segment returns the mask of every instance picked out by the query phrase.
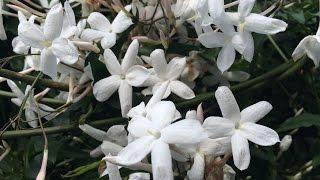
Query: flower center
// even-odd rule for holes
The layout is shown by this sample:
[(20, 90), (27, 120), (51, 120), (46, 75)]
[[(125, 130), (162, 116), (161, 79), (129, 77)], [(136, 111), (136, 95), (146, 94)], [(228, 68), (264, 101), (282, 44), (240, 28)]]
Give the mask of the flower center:
[(121, 74), (120, 77), (121, 80), (124, 80), (125, 79), (125, 75)]
[(236, 123), (235, 121), (235, 129), (240, 129), (241, 124), (240, 123), (238, 120)]
[(239, 25), (239, 32), (244, 32), (245, 25), (245, 21), (241, 21)]
[(40, 44), (46, 47), (50, 47), (51, 46), (51, 42), (47, 40), (45, 40), (40, 43)]
[(147, 130), (148, 134), (149, 134), (153, 136), (157, 139), (159, 139), (161, 137), (161, 133), (157, 130), (151, 129), (149, 129)]

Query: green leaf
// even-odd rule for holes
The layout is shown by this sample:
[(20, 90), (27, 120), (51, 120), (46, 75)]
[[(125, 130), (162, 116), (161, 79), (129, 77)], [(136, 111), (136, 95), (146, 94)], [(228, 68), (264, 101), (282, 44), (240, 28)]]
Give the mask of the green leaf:
[(320, 115), (311, 114), (307, 113), (304, 113), (304, 114), (294, 117), (288, 119), (283, 123), (280, 126), (277, 130), (279, 132), (281, 132), (295, 129), (297, 128), (315, 126), (320, 126)]
[(313, 167), (315, 167), (320, 165), (320, 155), (318, 155), (314, 157), (313, 160)]

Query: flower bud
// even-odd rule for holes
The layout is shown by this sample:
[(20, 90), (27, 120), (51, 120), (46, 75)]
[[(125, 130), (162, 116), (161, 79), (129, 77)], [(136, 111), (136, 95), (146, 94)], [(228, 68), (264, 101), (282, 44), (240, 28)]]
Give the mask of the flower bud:
[(280, 143), (280, 150), (283, 152), (287, 151), (289, 148), (292, 142), (292, 137), (291, 135), (287, 135), (283, 137)]

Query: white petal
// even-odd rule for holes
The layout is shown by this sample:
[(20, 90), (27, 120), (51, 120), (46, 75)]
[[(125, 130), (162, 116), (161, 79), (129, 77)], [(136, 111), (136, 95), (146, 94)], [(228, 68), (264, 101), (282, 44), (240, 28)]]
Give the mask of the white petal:
[(25, 111), (26, 120), (29, 125), (33, 128), (37, 128), (38, 126), (38, 116), (34, 113), (36, 112), (34, 112), (28, 108), (26, 108)]
[(98, 12), (94, 12), (90, 14), (87, 20), (88, 23), (92, 29), (94, 29), (105, 32), (109, 32), (107, 31), (110, 30), (111, 25), (108, 19), (102, 14)]
[(196, 153), (194, 158), (193, 160), (193, 164), (191, 168), (187, 173), (189, 179), (192, 180), (202, 180), (204, 178), (205, 164), (205, 159), (203, 154), (201, 153)]
[(107, 49), (113, 47), (116, 43), (116, 34), (112, 33), (105, 33), (102, 39), (101, 40), (101, 45), (103, 49)]
[(202, 34), (198, 37), (198, 41), (204, 46), (207, 48), (211, 48), (222, 47), (224, 45), (225, 41), (225, 37), (223, 33), (219, 32), (209, 32), (211, 33), (206, 33)]
[(134, 141), (127, 145), (124, 149), (120, 151), (117, 158), (117, 162), (121, 164), (127, 165), (131, 165), (139, 162), (148, 155), (153, 147), (154, 142), (154, 138), (151, 136), (144, 136)]
[(254, 123), (258, 121), (264, 117), (266, 115), (272, 110), (272, 106), (269, 102), (263, 101), (261, 101), (257, 103), (250, 106), (246, 108), (241, 111), (241, 122), (252, 122)]
[(152, 169), (153, 175), (153, 179), (156, 180), (173, 180), (172, 163), (171, 155), (169, 147), (169, 145), (163, 142), (158, 140), (159, 141), (155, 142), (154, 146), (151, 153)]
[(186, 59), (185, 57), (183, 58), (173, 58), (168, 64), (166, 70), (167, 74), (166, 75), (167, 79), (174, 80), (178, 79), (183, 71), (184, 67), (185, 69), (186, 63)]
[(46, 39), (50, 40), (54, 40), (55, 38), (59, 37), (62, 29), (63, 21), (63, 9), (61, 4), (59, 3), (51, 8), (46, 17), (43, 28)]
[(215, 138), (230, 136), (233, 134), (235, 126), (234, 122), (231, 120), (220, 117), (211, 116), (211, 117), (206, 118), (203, 124), (204, 129), (205, 129), (208, 134), (209, 137), (214, 139)]
[(20, 89), (14, 82), (14, 81), (8, 79), (7, 82), (7, 83), (11, 90), (15, 95), (16, 96), (21, 100), (23, 100), (25, 97), (24, 93), (23, 93)]
[(147, 68), (144, 67), (139, 65), (135, 65), (128, 69), (128, 70), (125, 77), (126, 81), (132, 86), (137, 87), (141, 86), (149, 77), (150, 75), (150, 73)]
[[(133, 23), (130, 17), (129, 17), (121, 10), (117, 15), (113, 21), (111, 27), (112, 25), (112, 31), (115, 33), (121, 33), (130, 27)], [(130, 5), (129, 5), (124, 8), (128, 11), (130, 11), (131, 7)]]
[(121, 111), (122, 117), (128, 117), (127, 114), (132, 107), (132, 86), (127, 83), (126, 81), (122, 80), (120, 86), (118, 90), (120, 103), (121, 107)]
[(57, 75), (57, 59), (53, 53), (52, 50), (48, 49), (44, 49), (41, 51), (40, 62), (40, 70), (45, 74), (53, 78), (55, 78)]
[(144, 116), (145, 111), (146, 113), (145, 108), (146, 110), (145, 104), (146, 103), (142, 102), (140, 104), (134, 107), (129, 111), (127, 115), (129, 116), (127, 117), (133, 118), (139, 116)]
[(133, 136), (137, 138), (148, 135), (148, 133), (147, 131), (152, 128), (153, 128), (152, 122), (148, 119), (144, 117), (140, 116), (138, 117), (136, 117), (131, 120), (128, 125), (128, 130)]
[(221, 17), (224, 13), (225, 12), (224, 5), (224, 0), (217, 0), (211, 1), (209, 0), (208, 3), (209, 12), (212, 18), (217, 19)]
[(199, 121), (195, 120), (186, 119), (174, 123), (168, 126), (161, 131), (161, 140), (169, 144), (191, 144), (198, 143), (207, 138), (207, 135), (205, 131), (202, 127)]
[(246, 17), (244, 29), (251, 32), (254, 32), (262, 34), (275, 34), (286, 30), (288, 24), (281, 20), (276, 19), (267, 17), (257, 14), (252, 13), (247, 17)]
[(163, 101), (156, 103), (151, 110), (150, 115), (151, 113), (151, 120), (157, 130), (161, 130), (163, 128), (167, 126), (172, 122), (174, 121), (175, 114), (176, 110), (175, 105), (170, 101)]
[(109, 176), (109, 180), (122, 180), (118, 166), (108, 162), (107, 160), (106, 162), (106, 166), (107, 166), (106, 170)]
[(84, 29), (82, 33), (81, 34), (81, 39), (87, 41), (94, 41), (96, 42), (100, 40), (104, 37), (106, 33), (101, 31), (90, 29)]
[(254, 54), (254, 41), (252, 36), (250, 32), (246, 31), (243, 31), (245, 32), (237, 33), (232, 39), (232, 43), (236, 50), (241, 54), (242, 54), (246, 61), (251, 62), (253, 58)]
[(232, 44), (230, 43), (226, 43), (220, 51), (217, 60), (217, 66), (221, 72), (224, 72), (230, 68), (234, 62), (236, 53), (235, 54), (235, 50)]
[(18, 35), (17, 37), (15, 37), (12, 41), (12, 43), (13, 51), (18, 54), (28, 54), (28, 52), (30, 48), (30, 46), (28, 46), (25, 44), (23, 42), (19, 37)]
[(165, 94), (169, 86), (169, 81), (165, 81), (167, 82), (161, 83), (161, 84), (153, 94), (151, 98), (147, 104), (145, 108), (146, 108), (147, 111), (151, 109), (156, 103), (161, 101)]
[(87, 124), (82, 124), (84, 125), (79, 125), (79, 128), (84, 132), (90, 136), (98, 141), (102, 141), (101, 142), (106, 139), (107, 135), (107, 133), (99, 129), (97, 129)]
[(240, 18), (244, 18), (248, 16), (251, 12), (251, 10), (252, 10), (255, 3), (255, 0), (240, 0), (239, 2), (238, 11)]
[(125, 55), (123, 59), (121, 64), (122, 72), (124, 73), (132, 66), (136, 63), (136, 58), (138, 54), (139, 47), (139, 43), (137, 39), (133, 40), (129, 46)]
[(150, 180), (150, 174), (148, 173), (133, 173), (129, 175), (129, 179), (127, 180)]
[(263, 146), (270, 146), (275, 144), (278, 142), (280, 142), (278, 134), (273, 130), (272, 129), (265, 126), (264, 126), (249, 122), (248, 122), (241, 124), (241, 125), (239, 133), (242, 134), (240, 135), (255, 143), (256, 144)]
[(111, 76), (97, 82), (93, 87), (93, 93), (95, 97), (98, 101), (102, 102), (106, 100), (119, 88), (120, 84), (120, 77), (118, 76)]
[(243, 170), (247, 169), (250, 163), (250, 153), (248, 140), (243, 137), (237, 133), (231, 137), (231, 144), (232, 148), (233, 160), (235, 165), (238, 169)]
[(127, 133), (124, 127), (124, 125), (115, 125), (111, 127), (110, 127), (107, 132), (107, 136), (111, 141), (115, 142), (120, 145), (122, 146), (126, 146), (128, 144), (128, 140)]
[(150, 94), (155, 94), (157, 90), (165, 84), (163, 83), (167, 83), (169, 82), (169, 85), (165, 92), (163, 97), (161, 98), (164, 99), (165, 99), (171, 94), (170, 81), (164, 81), (166, 82), (160, 82), (155, 84), (152, 88), (152, 93)]
[(241, 121), (240, 120), (240, 110), (237, 103), (235, 98), (233, 94), (229, 88), (225, 86), (222, 86), (218, 88), (215, 93), (215, 96), (219, 105), (221, 112), (224, 118), (229, 119), (235, 122)]
[(76, 26), (76, 24), (75, 15), (73, 10), (71, 6), (70, 5), (69, 1), (65, 1), (64, 6), (65, 14), (64, 21), (66, 21), (69, 26)]
[(185, 118), (187, 119), (191, 119), (196, 120), (197, 118), (197, 112), (195, 110), (191, 110), (187, 112)]
[(75, 64), (78, 61), (79, 53), (77, 49), (69, 40), (60, 38), (62, 39), (57, 39), (53, 41), (52, 46), (52, 51), (56, 57), (58, 57), (60, 61), (61, 61), (69, 65)]
[(105, 49), (104, 54), (104, 61), (107, 68), (110, 74), (114, 75), (118, 75), (121, 74), (121, 67), (119, 62), (117, 58), (114, 53), (113, 53), (111, 49)]
[(217, 156), (223, 155), (231, 152), (231, 137), (222, 137), (224, 138), (209, 139), (209, 138), (205, 140), (200, 143), (200, 147), (199, 147), (201, 151), (202, 152), (206, 155), (210, 155)]
[(101, 151), (106, 155), (110, 154), (114, 155), (118, 155), (118, 154), (123, 148), (123, 147), (119, 145), (109, 141), (103, 141), (103, 143), (101, 145)]
[(320, 59), (320, 38), (316, 36), (307, 36), (299, 43), (292, 55), (293, 59), (296, 61), (303, 57), (306, 53), (310, 59), (312, 59), (316, 67), (320, 66), (319, 65)]
[(45, 41), (45, 37), (42, 31), (39, 26), (36, 25), (29, 22), (23, 22), (19, 24), (18, 29), (18, 33), (19, 37), (23, 42), (25, 44), (34, 48), (42, 49), (43, 47), (42, 42)]
[(180, 97), (184, 99), (191, 99), (195, 97), (195, 95), (193, 91), (185, 84), (180, 81), (174, 80), (176, 81), (171, 81), (169, 85), (171, 90), (171, 92), (172, 92)]
[(157, 75), (161, 78), (166, 78), (167, 66), (167, 64), (164, 52), (162, 49), (156, 49), (150, 54), (151, 62), (152, 60), (152, 65)]
[(247, 73), (243, 71), (231, 71), (229, 72), (225, 72), (223, 75), (224, 77), (230, 81), (240, 82), (248, 80), (250, 78), (250, 74)]

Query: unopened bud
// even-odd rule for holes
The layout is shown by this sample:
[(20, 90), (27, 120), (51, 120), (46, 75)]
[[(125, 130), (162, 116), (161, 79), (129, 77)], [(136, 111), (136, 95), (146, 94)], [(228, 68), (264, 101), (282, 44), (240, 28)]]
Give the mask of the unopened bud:
[(292, 137), (291, 135), (287, 135), (283, 137), (280, 143), (280, 150), (283, 152), (287, 151), (289, 148), (292, 142)]

